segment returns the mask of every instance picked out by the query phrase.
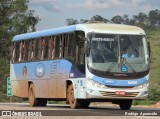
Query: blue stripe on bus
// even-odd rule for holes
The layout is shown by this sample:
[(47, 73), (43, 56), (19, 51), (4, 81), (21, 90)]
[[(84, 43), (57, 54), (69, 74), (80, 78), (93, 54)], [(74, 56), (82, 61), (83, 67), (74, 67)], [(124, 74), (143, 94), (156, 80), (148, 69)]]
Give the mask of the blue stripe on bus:
[(71, 25), (73, 26), (68, 26), (59, 28), (55, 28), (46, 30), (40, 31), (29, 33), (17, 35), (14, 37), (13, 36), (13, 41), (17, 41), (27, 39), (29, 39), (41, 37), (49, 36), (62, 33), (72, 32), (76, 30), (76, 25)]
[[(27, 72), (27, 74), (26, 79), (30, 80), (41, 79), (49, 79), (60, 78), (64, 79), (65, 77), (65, 79), (69, 78), (69, 76), (72, 65), (69, 61), (63, 59), (61, 60), (53, 60), (37, 62), (20, 63), (16, 64), (12, 64), (11, 66), (12, 74), (14, 71), (14, 74), (13, 79), (16, 80), (24, 80), (23, 71), (24, 66), (26, 66)], [(36, 75), (37, 73), (37, 66), (42, 69), (44, 73), (41, 77), (41, 73), (40, 75)], [(42, 64), (44, 67), (41, 68), (39, 64)]]
[(101, 84), (108, 86), (135, 86), (145, 83), (147, 81), (146, 77), (141, 78), (137, 79), (127, 80), (120, 80), (116, 79), (118, 80), (114, 79), (115, 80), (111, 79), (103, 78), (97, 76), (93, 76), (92, 80), (93, 80)]

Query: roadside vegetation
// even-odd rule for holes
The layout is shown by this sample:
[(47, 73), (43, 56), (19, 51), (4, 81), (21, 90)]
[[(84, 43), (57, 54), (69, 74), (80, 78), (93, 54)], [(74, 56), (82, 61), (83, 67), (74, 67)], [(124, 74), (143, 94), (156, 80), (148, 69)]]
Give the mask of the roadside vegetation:
[(146, 32), (148, 41), (150, 42), (151, 50), (151, 57), (150, 74), (150, 81), (149, 96), (147, 100), (143, 100), (141, 101), (137, 100), (132, 103), (135, 105), (146, 105), (155, 104), (155, 103), (160, 101), (160, 28), (156, 27), (158, 28), (153, 27), (155, 28), (147, 28)]

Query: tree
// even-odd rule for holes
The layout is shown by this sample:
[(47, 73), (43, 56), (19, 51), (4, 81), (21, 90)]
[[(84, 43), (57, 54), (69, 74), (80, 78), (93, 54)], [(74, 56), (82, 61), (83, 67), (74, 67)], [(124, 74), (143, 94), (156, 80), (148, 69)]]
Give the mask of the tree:
[(28, 6), (29, 0), (0, 0), (0, 88), (5, 85), (4, 80), (9, 74), (9, 52), (10, 52), (9, 48), (11, 44), (11, 40), (13, 37), (15, 35), (23, 33), (35, 31), (36, 30), (35, 27), (39, 20), (40, 20), (38, 16), (34, 16), (34, 10), (28, 10)]
[(130, 21), (128, 16), (129, 15), (125, 14), (123, 16), (123, 24), (129, 24), (129, 20)]
[(145, 13), (141, 12), (137, 15), (135, 15), (133, 16), (136, 21), (138, 22), (145, 23), (146, 18), (147, 20), (147, 15)]
[(156, 24), (160, 25), (160, 10), (156, 9), (157, 10), (151, 10), (149, 13), (150, 24), (151, 26), (155, 26)]
[(148, 24), (147, 20), (148, 22), (148, 17), (145, 13), (141, 12), (137, 15), (134, 15), (133, 18), (135, 21), (135, 25), (141, 27), (142, 28), (146, 28), (144, 27)]
[(5, 57), (8, 56), (9, 52), (9, 45), (11, 44), (11, 40), (14, 35), (28, 32), (35, 31), (35, 26), (38, 22), (39, 20), (38, 16), (34, 16), (34, 11), (32, 10), (28, 10), (28, 6), (29, 0), (0, 0), (0, 35), (0, 55), (1, 57)]
[(78, 24), (78, 21), (72, 18), (68, 18), (67, 20), (66, 18), (66, 23), (67, 25), (71, 25)]
[(111, 23), (122, 24), (123, 22), (123, 18), (121, 16), (117, 15), (118, 16), (115, 16), (111, 19)]
[(106, 23), (110, 21), (109, 20), (99, 15), (96, 15), (92, 17), (90, 21), (98, 21)]
[(133, 18), (131, 19), (130, 19), (128, 24), (131, 25), (135, 25), (136, 24), (136, 20)]
[(85, 23), (90, 21), (86, 19), (82, 19), (81, 18), (80, 23), (84, 24)]
[(155, 27), (156, 25), (160, 26), (160, 10), (156, 9), (157, 10), (152, 10), (148, 13), (150, 14), (146, 14), (142, 12), (138, 12), (140, 13), (137, 15), (133, 15), (132, 18), (129, 18), (127, 14), (125, 14), (122, 16), (118, 15), (113, 17), (113, 18), (109, 20), (99, 15), (96, 15), (92, 17), (89, 19), (82, 19), (79, 21), (75, 19), (72, 18), (66, 19), (66, 24), (68, 25), (72, 25), (80, 23), (93, 22), (98, 21), (107, 23), (108, 22), (119, 24), (126, 24), (131, 25), (138, 26), (144, 29), (147, 27), (145, 26), (151, 26)]

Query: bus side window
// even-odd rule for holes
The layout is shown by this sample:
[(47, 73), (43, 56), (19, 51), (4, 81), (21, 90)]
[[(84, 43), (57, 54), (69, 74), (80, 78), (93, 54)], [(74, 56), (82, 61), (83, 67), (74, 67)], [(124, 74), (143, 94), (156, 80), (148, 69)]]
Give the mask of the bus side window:
[(45, 38), (43, 37), (41, 38), (37, 41), (38, 43), (38, 58), (39, 60), (43, 60), (44, 56), (44, 52)]
[(22, 63), (24, 61), (25, 51), (25, 46), (26, 48), (25, 43), (25, 41), (22, 41), (21, 48), (21, 59)]
[(49, 45), (49, 38), (48, 36), (45, 40), (44, 45), (44, 57), (43, 55), (44, 59), (46, 59), (48, 58)]
[(35, 42), (34, 47), (35, 47), (34, 54), (34, 60), (39, 60), (38, 54), (39, 50), (39, 39), (35, 39), (35, 40), (34, 44)]
[(34, 43), (34, 39), (31, 39), (29, 45), (30, 43), (29, 48), (29, 61), (33, 61), (34, 59), (34, 47), (35, 49)]
[(67, 57), (68, 55), (68, 34), (65, 34), (64, 37), (64, 57)]
[(49, 42), (49, 50), (48, 54), (49, 58), (48, 56), (49, 59), (54, 59), (55, 51), (55, 36), (51, 36)]
[(24, 61), (28, 61), (29, 59), (28, 60), (29, 47), (29, 41), (27, 41), (29, 40), (25, 41), (25, 48), (23, 57)]
[(59, 58), (60, 54), (60, 36), (56, 36), (56, 40), (55, 49), (55, 58)]
[(19, 58), (20, 46), (20, 42), (15, 42), (15, 62), (18, 62)]
[(20, 41), (19, 54), (18, 62), (21, 62), (22, 60), (22, 51), (23, 43), (24, 42)]
[(60, 49), (59, 58), (65, 57), (64, 56), (64, 36), (63, 33), (60, 37)]
[(64, 34), (63, 37), (63, 55), (64, 57), (69, 59), (74, 62), (75, 58), (75, 47), (74, 43), (75, 45), (74, 34), (72, 33), (68, 33), (70, 34)]
[(74, 57), (74, 53), (75, 55), (74, 50), (74, 34), (69, 34), (68, 38), (69, 36), (68, 41), (68, 56)]
[(16, 62), (15, 61), (16, 55), (16, 45), (15, 41), (12, 45), (12, 52), (11, 50), (12, 54), (12, 63)]
[(76, 41), (76, 63), (77, 67), (79, 70), (80, 71), (85, 74), (85, 57), (84, 48), (84, 44), (85, 40), (83, 39), (85, 34), (83, 33), (85, 32), (78, 31), (75, 33)]

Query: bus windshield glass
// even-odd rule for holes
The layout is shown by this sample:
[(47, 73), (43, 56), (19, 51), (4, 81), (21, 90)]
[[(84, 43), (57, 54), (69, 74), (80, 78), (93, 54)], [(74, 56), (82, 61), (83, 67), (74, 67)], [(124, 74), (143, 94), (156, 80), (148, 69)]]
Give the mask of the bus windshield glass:
[(104, 72), (107, 74), (112, 72), (117, 73), (135, 73), (147, 71), (149, 68), (149, 62), (148, 47), (147, 42), (144, 35), (127, 35), (99, 34), (91, 34), (89, 35), (90, 47), (90, 52), (88, 60), (88, 66), (92, 69)]

